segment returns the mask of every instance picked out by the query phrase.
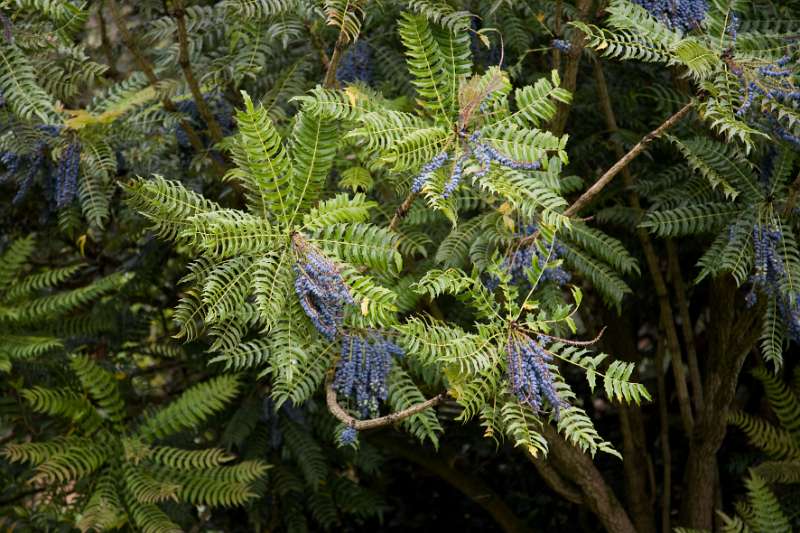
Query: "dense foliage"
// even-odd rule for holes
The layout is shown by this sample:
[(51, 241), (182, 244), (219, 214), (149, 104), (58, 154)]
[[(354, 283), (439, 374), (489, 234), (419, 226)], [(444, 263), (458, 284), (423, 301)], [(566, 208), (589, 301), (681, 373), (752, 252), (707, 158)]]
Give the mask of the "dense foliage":
[(800, 528), (800, 368), (794, 358), (800, 331), (800, 2), (762, 0), (407, 0), (292, 0), (152, 1), (0, 0), (0, 334), (0, 525), (13, 530), (270, 531), (459, 529), (518, 531), (791, 531)]

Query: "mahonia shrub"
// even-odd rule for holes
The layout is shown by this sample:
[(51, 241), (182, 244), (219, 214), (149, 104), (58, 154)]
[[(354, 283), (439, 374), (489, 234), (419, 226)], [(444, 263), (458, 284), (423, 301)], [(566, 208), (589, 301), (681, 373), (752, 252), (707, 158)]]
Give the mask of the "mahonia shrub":
[[(787, 485), (797, 482), (797, 379), (786, 381), (800, 337), (800, 252), (797, 241), (800, 182), (800, 5), (746, 0), (593, 0), (469, 1), (261, 0), (102, 2), (11, 0), (0, 3), (0, 380), (4, 389), (0, 412), (0, 524), (11, 529), (105, 531), (404, 529), (438, 515), (412, 498), (425, 480), (389, 458), (402, 458), (444, 480), (473, 501), (453, 506), (479, 505), (486, 512), (471, 526), (521, 532), (529, 526), (578, 529), (571, 505), (584, 505), (607, 531), (708, 531), (716, 515), (725, 531), (789, 531), (800, 526)], [(744, 433), (755, 452), (743, 460), (724, 449), (727, 423)], [(748, 414), (763, 395), (770, 419)], [(482, 464), (510, 477), (486, 483)], [(542, 480), (560, 499), (538, 501)], [(624, 503), (615, 492), (614, 476), (624, 477)]]

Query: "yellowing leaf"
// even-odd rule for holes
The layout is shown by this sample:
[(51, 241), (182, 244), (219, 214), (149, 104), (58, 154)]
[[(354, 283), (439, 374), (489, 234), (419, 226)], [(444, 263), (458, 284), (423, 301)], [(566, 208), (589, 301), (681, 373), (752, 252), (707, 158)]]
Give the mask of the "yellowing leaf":
[(360, 308), (361, 310), (362, 315), (366, 316), (367, 314), (368, 316), (369, 308), (369, 300), (368, 298), (364, 298), (361, 302)]
[(504, 215), (505, 215), (512, 211), (513, 207), (509, 202), (505, 202), (499, 206), (497, 211)]
[(355, 86), (351, 85), (346, 88), (344, 92), (348, 96), (351, 106), (355, 106), (362, 97), (362, 93)]
[(77, 245), (78, 243), (80, 253), (82, 257), (85, 257), (85, 246), (87, 238), (87, 234), (82, 234), (77, 240)]

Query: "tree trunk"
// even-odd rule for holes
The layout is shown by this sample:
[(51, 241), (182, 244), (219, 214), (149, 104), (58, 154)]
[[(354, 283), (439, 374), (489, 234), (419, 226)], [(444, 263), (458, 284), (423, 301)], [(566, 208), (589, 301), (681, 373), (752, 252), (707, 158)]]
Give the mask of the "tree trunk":
[(740, 296), (732, 279), (726, 277), (712, 282), (709, 328), (709, 347), (703, 388), (705, 397), (703, 409), (699, 414), (691, 440), (684, 478), (684, 499), (682, 503), (682, 524), (688, 527), (712, 530), (713, 523), (717, 469), (716, 455), (726, 434), (728, 413), (734, 398), (739, 375), (748, 354), (754, 346), (760, 334), (759, 322), (763, 312), (763, 304), (751, 309), (744, 308), (744, 298)]
[(593, 462), (592, 458), (564, 440), (553, 427), (545, 424), (542, 429), (542, 433), (547, 439), (549, 447), (548, 459), (563, 476), (580, 488), (584, 503), (599, 520), (605, 529), (612, 533), (637, 533), (626, 511)]

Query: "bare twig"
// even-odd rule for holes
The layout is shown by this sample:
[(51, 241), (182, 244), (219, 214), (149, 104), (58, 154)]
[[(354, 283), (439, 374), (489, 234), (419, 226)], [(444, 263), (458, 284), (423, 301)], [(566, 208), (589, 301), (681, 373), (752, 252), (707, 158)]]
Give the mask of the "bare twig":
[(193, 73), (189, 56), (189, 43), (182, 0), (173, 0), (173, 10), (172, 14), (176, 22), (179, 47), (179, 64), (183, 73), (199, 112), (208, 127), (209, 134), (214, 143), (220, 142), (223, 138), (223, 134), (222, 129), (217, 121), (203, 96), (201, 89)]
[(390, 222), (389, 227), (389, 231), (396, 231), (397, 227), (402, 220), (408, 213), (414, 201), (417, 197), (419, 193), (410, 193), (396, 210)]
[(447, 397), (447, 393), (441, 393), (426, 401), (421, 403), (415, 404), (408, 408), (385, 416), (372, 419), (360, 420), (353, 417), (342, 408), (337, 401), (336, 392), (333, 385), (333, 373), (329, 371), (326, 383), (326, 401), (329, 411), (338, 419), (345, 424), (359, 431), (378, 428), (393, 424), (436, 405), (442, 402)]
[[(630, 150), (622, 156), (621, 151), (617, 162), (610, 168), (563, 213), (566, 217), (573, 217), (596, 197), (612, 180), (618, 174), (627, 168), (628, 164), (634, 159), (653, 141), (680, 121), (690, 110), (695, 102), (689, 102), (677, 112), (671, 116), (657, 128), (646, 135)], [(525, 244), (533, 241), (540, 235), (538, 230), (532, 234), (522, 239), (519, 244)]]
[[(149, 59), (140, 50), (123, 17), (116, 0), (108, 0), (112, 16), (120, 34), (121, 39), (152, 86), (157, 87), (159, 80)], [(187, 119), (180, 119), (180, 125), (187, 135), (192, 146), (197, 153), (208, 153), (200, 137)], [(225, 167), (209, 153), (208, 157), (216, 173), (222, 176), (225, 172)], [(177, 113), (177, 107), (168, 97), (162, 96), (162, 104), (165, 110), (172, 113)]]
[(564, 214), (567, 216), (572, 216), (576, 214), (593, 200), (611, 181), (618, 174), (624, 169), (639, 155), (640, 155), (651, 142), (659, 137), (665, 132), (675, 126), (680, 120), (686, 116), (694, 105), (693, 101), (688, 103), (659, 126), (645, 136), (633, 147), (625, 154), (567, 209)]

